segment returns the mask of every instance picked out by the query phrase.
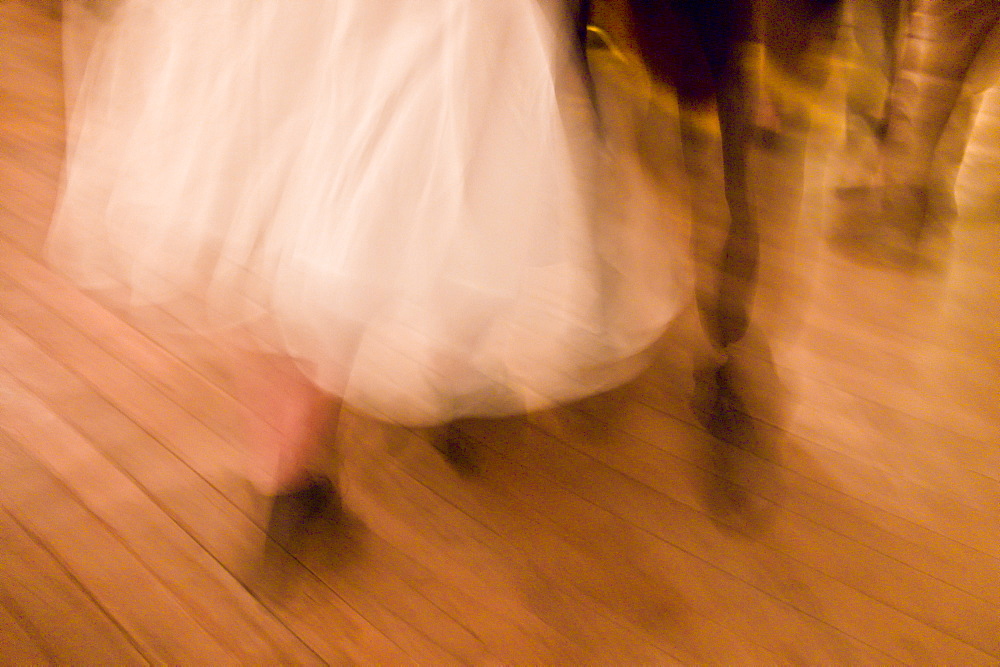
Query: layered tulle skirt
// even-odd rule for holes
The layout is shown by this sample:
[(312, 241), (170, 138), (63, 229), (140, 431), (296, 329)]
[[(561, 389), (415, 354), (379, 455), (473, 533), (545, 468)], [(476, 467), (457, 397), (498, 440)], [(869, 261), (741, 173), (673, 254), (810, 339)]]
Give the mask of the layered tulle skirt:
[(372, 414), (406, 423), (429, 424), (460, 416), (507, 415), (585, 396), (625, 382), (642, 368), (644, 354), (672, 319), (682, 301), (675, 236), (664, 221), (661, 197), (644, 176), (622, 133), (601, 129), (557, 3), (528, 0), (330, 0), (292, 3), (275, 0), (121, 0), (102, 20), (73, 98), (64, 186), (47, 247), (50, 262), (100, 297), (132, 311), (164, 309), (191, 331), (223, 337), (238, 330), (240, 340), (293, 357), (316, 383)]

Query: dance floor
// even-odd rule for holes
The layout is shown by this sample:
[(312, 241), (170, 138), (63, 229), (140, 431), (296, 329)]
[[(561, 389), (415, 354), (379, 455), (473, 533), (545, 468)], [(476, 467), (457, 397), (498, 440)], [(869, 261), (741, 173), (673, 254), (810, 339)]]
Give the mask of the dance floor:
[(676, 664), (997, 665), (1000, 657), (1000, 254), (1000, 95), (989, 92), (959, 179), (959, 214), (947, 263), (937, 270), (902, 271), (852, 261), (825, 242), (832, 206), (823, 175), (810, 158), (804, 175), (784, 167), (795, 147), (758, 150), (754, 194), (766, 222), (757, 326), (743, 345), (741, 366), (757, 437), (737, 448), (717, 441), (700, 425), (691, 406), (694, 366), (704, 345), (691, 307), (662, 340), (651, 368), (627, 387), (572, 405), (525, 417), (465, 424), (470, 466), (453, 467), (434, 446), (435, 433), (390, 426), (349, 414), (342, 422), (339, 470), (346, 515), (324, 519), (282, 564), (281, 578), (264, 593), (257, 586), (266, 507), (244, 480), (238, 406), (217, 349), (124, 318), (104, 308), (48, 268), (40, 256), (65, 149), (59, 22), (38, 2), (3, 0), (0, 4), (0, 664), (386, 664), (653, 665)]

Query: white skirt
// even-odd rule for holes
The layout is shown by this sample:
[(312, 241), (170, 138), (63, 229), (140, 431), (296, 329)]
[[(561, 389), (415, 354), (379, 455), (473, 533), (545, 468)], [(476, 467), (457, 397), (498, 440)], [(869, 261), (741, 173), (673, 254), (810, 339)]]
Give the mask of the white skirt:
[(674, 237), (663, 221), (662, 203), (619, 136), (600, 136), (557, 0), (327, 0), (309, 3), (274, 0), (120, 0), (102, 21), (86, 61), (72, 113), (64, 187), (46, 248), (51, 262), (86, 288), (132, 308), (174, 308), (189, 327), (204, 333), (251, 330), (259, 346), (291, 355), (318, 384), (377, 416), (418, 426), (462, 416), (494, 416), (532, 410), (609, 389), (641, 371), (643, 355), (677, 313), (682, 295)]

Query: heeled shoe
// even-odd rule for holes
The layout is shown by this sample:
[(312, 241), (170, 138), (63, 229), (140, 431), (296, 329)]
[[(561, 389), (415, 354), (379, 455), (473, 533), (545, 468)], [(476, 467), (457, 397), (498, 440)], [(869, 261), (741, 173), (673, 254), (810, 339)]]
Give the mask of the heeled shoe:
[(755, 425), (744, 404), (738, 389), (734, 384), (731, 362), (727, 362), (718, 366), (701, 369), (695, 373), (695, 393), (691, 400), (691, 407), (702, 426), (720, 441), (749, 450), (753, 449), (757, 435)]
[(447, 424), (444, 431), (441, 446), (442, 453), (447, 461), (461, 474), (470, 474), (475, 472), (476, 468), (474, 456), (475, 442), (462, 428), (458, 422), (452, 421)]
[(276, 495), (273, 499), (266, 534), (270, 541), (288, 550), (294, 547), (308, 531), (309, 524), (327, 510), (336, 500), (336, 491), (330, 479), (322, 475), (310, 479), (304, 487), (291, 492)]
[(327, 477), (312, 477), (305, 486), (290, 492), (276, 495), (272, 500), (264, 544), (253, 570), (244, 583), (245, 587), (256, 597), (271, 600), (284, 598), (294, 584), (295, 562), (296, 553), (302, 546), (314, 521), (333, 507), (339, 509), (339, 498), (333, 483)]

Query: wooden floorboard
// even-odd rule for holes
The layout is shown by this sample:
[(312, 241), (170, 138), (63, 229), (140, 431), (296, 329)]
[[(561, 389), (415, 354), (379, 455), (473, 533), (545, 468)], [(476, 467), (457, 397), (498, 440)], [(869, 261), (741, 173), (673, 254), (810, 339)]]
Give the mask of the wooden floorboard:
[[(208, 632), (199, 620), (160, 580), (157, 573), (145, 567), (119, 538), (47, 471), (5, 434), (0, 440), (3, 444), (3, 474), (0, 502), (56, 556), (106, 612), (120, 624), (143, 655), (152, 660), (189, 664), (201, 661), (209, 661), (225, 664), (233, 662), (236, 656)], [(120, 499), (105, 494), (103, 502), (114, 503)], [(126, 508), (120, 512), (121, 520), (128, 520), (129, 516)], [(5, 400), (10, 398), (9, 388), (4, 385)]]
[[(888, 535), (880, 529), (876, 539), (857, 540), (840, 532), (832, 514), (844, 513), (842, 506), (812, 501), (808, 514), (788, 506), (786, 499), (793, 494), (801, 498), (810, 485), (747, 453), (737, 452), (746, 467), (755, 466), (745, 478), (755, 481), (745, 491), (774, 518), (757, 540), (773, 551), (769, 556), (793, 559), (898, 609), (918, 609), (927, 623), (957, 635), (970, 637), (970, 641), (989, 651), (997, 651), (999, 608), (986, 600), (996, 599), (997, 583), (992, 577), (995, 567), (987, 570), (981, 578), (961, 577), (967, 580), (964, 590), (945, 584), (919, 567), (880, 552)], [(571, 440), (577, 450), (666, 495), (686, 508), (697, 512), (701, 505), (701, 494), (684, 480), (699, 479), (699, 468), (659, 452), (654, 446), (621, 436), (613, 442), (597, 446), (583, 439)], [(971, 640), (968, 618), (983, 619), (983, 624)], [(781, 477), (780, 488), (760, 482)], [(775, 506), (783, 506), (781, 514), (774, 511)], [(667, 523), (682, 525), (682, 520)]]
[[(2, 584), (0, 588), (5, 610), (5, 635), (12, 644), (4, 646), (4, 661), (8, 664), (42, 664), (50, 661), (57, 664), (96, 664), (100, 660), (126, 665), (146, 663), (126, 631), (116, 624), (92, 598), (88, 592), (52, 555), (18, 524), (9, 513), (0, 510), (0, 533), (3, 541), (2, 560)], [(13, 644), (24, 646), (26, 650), (21, 656), (14, 649)], [(9, 625), (11, 620), (19, 627), (19, 631)]]
[(0, 600), (0, 650), (3, 654), (6, 662), (19, 665), (50, 665), (55, 663), (46, 655), (43, 647), (33, 640), (22, 621), (16, 617), (20, 612), (12, 612), (7, 608), (5, 600)]
[(322, 519), (292, 554), (277, 551), (285, 579), (276, 591), (260, 568), (266, 506), (245, 480), (241, 417), (267, 429), (267, 415), (250, 416), (233, 396), (226, 349), (163, 326), (173, 315), (157, 311), (155, 320), (123, 317), (48, 268), (43, 251), (65, 147), (59, 22), (45, 1), (0, 1), (0, 664), (528, 664), (661, 665), (678, 664), (997, 665), (1000, 661), (1000, 278), (997, 273), (1000, 146), (1000, 93), (988, 94), (959, 186), (961, 211), (947, 267), (917, 275), (857, 264), (832, 251), (822, 233), (831, 207), (814, 163), (803, 196), (794, 193), (803, 170), (784, 167), (831, 144), (799, 145), (755, 153), (756, 199), (766, 221), (757, 328), (744, 342), (739, 370), (748, 387), (757, 440), (735, 449), (709, 436), (696, 418), (694, 372), (706, 350), (693, 309), (687, 308), (661, 342), (650, 369), (630, 385), (575, 404), (519, 418), (466, 423), (471, 470), (451, 466), (437, 451), (435, 430), (403, 429), (349, 413), (342, 421), (336, 466), (346, 514)]

